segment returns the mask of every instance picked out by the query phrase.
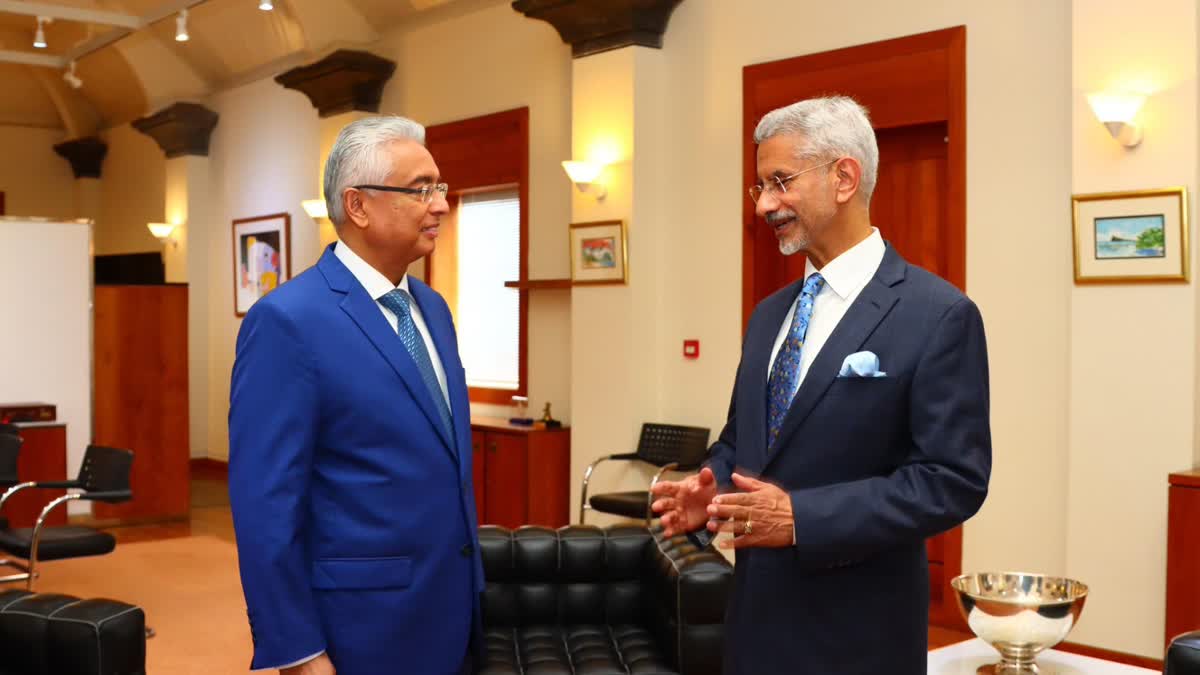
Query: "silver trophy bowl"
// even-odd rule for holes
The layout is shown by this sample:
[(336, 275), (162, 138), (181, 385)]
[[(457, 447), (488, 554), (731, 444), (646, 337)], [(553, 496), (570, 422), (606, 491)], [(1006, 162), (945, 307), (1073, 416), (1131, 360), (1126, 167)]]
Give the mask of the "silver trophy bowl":
[(992, 675), (1023, 675), (1039, 673), (1035, 658), (1039, 653), (1060, 643), (1074, 627), (1082, 611), (1088, 591), (1087, 585), (1068, 578), (1022, 573), (997, 572), (960, 575), (951, 581), (961, 611), (970, 629), (980, 638), (994, 647), (1000, 653), (1001, 662), (979, 668), (978, 673)]

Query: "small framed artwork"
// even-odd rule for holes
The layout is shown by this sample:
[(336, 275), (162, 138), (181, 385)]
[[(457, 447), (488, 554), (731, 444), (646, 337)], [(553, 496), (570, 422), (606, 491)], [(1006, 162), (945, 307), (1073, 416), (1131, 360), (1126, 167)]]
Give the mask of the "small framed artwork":
[(625, 284), (628, 276), (626, 233), (624, 222), (619, 220), (576, 223), (570, 225), (571, 280), (573, 285)]
[(290, 213), (280, 213), (263, 216), (233, 220), (234, 286), (235, 316), (244, 316), (256, 300), (270, 292), (289, 279), (291, 275), (290, 254)]
[(1074, 275), (1076, 284), (1099, 283), (1187, 282), (1189, 278), (1189, 236), (1186, 189), (1182, 187), (1149, 190), (1075, 195), (1072, 199), (1074, 242)]

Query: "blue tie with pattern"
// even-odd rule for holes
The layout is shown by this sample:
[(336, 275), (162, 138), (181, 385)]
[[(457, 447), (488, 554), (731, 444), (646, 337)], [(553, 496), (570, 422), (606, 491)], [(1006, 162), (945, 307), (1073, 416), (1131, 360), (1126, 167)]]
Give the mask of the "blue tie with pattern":
[(826, 282), (820, 273), (813, 273), (804, 283), (793, 317), (789, 331), (777, 355), (768, 380), (769, 409), (768, 414), (768, 447), (773, 446), (780, 431), (783, 421), (798, 387), (802, 349), (812, 314), (815, 297), (819, 294)]
[(448, 407), (423, 338), (419, 333), (411, 316), (410, 308), (413, 298), (403, 289), (396, 288), (379, 298), (379, 302), (398, 317), (397, 333), (415, 363), (440, 415), (450, 438), (454, 438), (453, 428)]

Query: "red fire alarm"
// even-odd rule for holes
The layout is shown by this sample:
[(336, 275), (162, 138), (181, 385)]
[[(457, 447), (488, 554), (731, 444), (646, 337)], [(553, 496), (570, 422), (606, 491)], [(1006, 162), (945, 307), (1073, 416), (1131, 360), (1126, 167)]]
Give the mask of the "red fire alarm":
[(700, 349), (699, 340), (693, 339), (684, 340), (683, 347), (683, 357), (690, 359), (696, 359), (699, 357)]

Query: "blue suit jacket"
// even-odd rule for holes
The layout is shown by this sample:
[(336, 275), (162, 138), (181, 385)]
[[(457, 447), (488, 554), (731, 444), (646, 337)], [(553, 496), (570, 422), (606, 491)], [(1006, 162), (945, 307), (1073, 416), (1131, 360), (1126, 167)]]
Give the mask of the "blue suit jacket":
[[(802, 279), (767, 298), (755, 310), (748, 325), (727, 423), (710, 452), (709, 464), (724, 487), (733, 468), (778, 484), (791, 495), (797, 542), (791, 548), (738, 550), (733, 597), (727, 610), (725, 675), (777, 673), (826, 675), (925, 674), (929, 589), (925, 539), (958, 525), (976, 512), (985, 498), (991, 465), (988, 371), (983, 323), (975, 305), (946, 281), (907, 263), (889, 246), (878, 270), (821, 349), (791, 404), (774, 447), (767, 447), (767, 380), (771, 350), (785, 317), (802, 286)], [(838, 378), (839, 369), (846, 355), (866, 350), (876, 353), (886, 378)]]
[(340, 675), (392, 674), (400, 663), (408, 673), (457, 673), (478, 623), (483, 577), (477, 541), (467, 389), (449, 308), (439, 294), (410, 276), (410, 289), (425, 319), (445, 371), (454, 424), (453, 438), (446, 430), (414, 362), (374, 301), (329, 247), (316, 265), (253, 304), (238, 335), (231, 393), (229, 485), (243, 585), (254, 643), (253, 668), (277, 667), (326, 649)]

